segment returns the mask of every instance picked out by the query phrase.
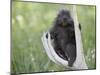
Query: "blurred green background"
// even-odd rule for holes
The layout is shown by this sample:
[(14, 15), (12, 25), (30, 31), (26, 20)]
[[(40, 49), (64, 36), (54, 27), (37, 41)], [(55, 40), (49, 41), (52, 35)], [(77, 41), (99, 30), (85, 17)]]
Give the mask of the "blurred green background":
[[(14, 73), (25, 73), (38, 72), (55, 71), (61, 71), (68, 70), (62, 66), (56, 64), (51, 61), (48, 57), (45, 52), (41, 41), (41, 37), (43, 33), (44, 32), (45, 32), (51, 27), (56, 16), (60, 9), (64, 8), (69, 9), (73, 8), (72, 7), (72, 5), (62, 4), (54, 4), (44, 3), (26, 2), (14, 2), (13, 0), (12, 5), (12, 41), (11, 59), (11, 72)], [(95, 53), (96, 35), (95, 28), (96, 28), (95, 17), (96, 12), (95, 11), (95, 6), (89, 6), (77, 5), (77, 12), (79, 21), (81, 24), (82, 28), (81, 33), (82, 31), (82, 37), (83, 41), (84, 51), (86, 62), (89, 68), (90, 69), (94, 69), (96, 68)]]

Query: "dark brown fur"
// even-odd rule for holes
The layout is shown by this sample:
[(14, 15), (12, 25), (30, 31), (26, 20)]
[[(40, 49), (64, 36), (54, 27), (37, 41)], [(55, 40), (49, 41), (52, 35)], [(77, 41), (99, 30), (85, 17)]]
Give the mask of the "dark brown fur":
[(61, 10), (57, 16), (55, 20), (54, 24), (50, 31), (51, 38), (54, 39), (54, 48), (57, 54), (62, 58), (63, 58), (63, 59), (68, 61), (69, 66), (72, 66), (76, 58), (76, 44), (75, 35), (74, 24), (73, 19), (72, 19), (69, 11), (67, 10)]

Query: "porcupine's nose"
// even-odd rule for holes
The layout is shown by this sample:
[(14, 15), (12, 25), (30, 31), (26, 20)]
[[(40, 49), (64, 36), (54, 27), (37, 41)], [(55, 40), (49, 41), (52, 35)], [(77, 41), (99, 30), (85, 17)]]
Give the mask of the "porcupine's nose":
[(65, 21), (68, 19), (64, 16), (63, 19)]

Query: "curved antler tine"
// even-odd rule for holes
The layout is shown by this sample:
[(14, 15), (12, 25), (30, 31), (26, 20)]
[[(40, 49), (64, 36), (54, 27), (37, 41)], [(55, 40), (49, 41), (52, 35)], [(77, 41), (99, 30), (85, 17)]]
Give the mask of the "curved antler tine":
[(42, 42), (46, 52), (48, 56), (52, 61), (56, 63), (56, 62), (51, 54), (50, 49), (48, 45), (48, 40), (47, 42), (48, 39), (46, 37), (46, 33), (44, 33), (41, 39), (42, 39)]

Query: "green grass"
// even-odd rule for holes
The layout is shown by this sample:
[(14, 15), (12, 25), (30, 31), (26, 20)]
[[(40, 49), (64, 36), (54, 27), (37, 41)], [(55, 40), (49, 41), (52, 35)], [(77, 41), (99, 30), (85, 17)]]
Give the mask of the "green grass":
[[(68, 9), (72, 8), (72, 5), (54, 4), (40, 3), (22, 2), (13, 2), (12, 5), (12, 41), (12, 48), (11, 53), (12, 51), (11, 60), (11, 72), (14, 73), (23, 73), (38, 72), (55, 71), (60, 71), (67, 70), (62, 66), (58, 65), (54, 63), (49, 59), (44, 50), (41, 40), (42, 33), (45, 32), (52, 26), (54, 19), (56, 16), (59, 10), (59, 9), (63, 8), (67, 8)], [(96, 67), (95, 58), (95, 38), (95, 7), (91, 6), (77, 6), (78, 12), (77, 10), (79, 22), (81, 23), (82, 27), (82, 37), (83, 41), (84, 51), (85, 56), (87, 65), (88, 65), (89, 69), (93, 69)]]

